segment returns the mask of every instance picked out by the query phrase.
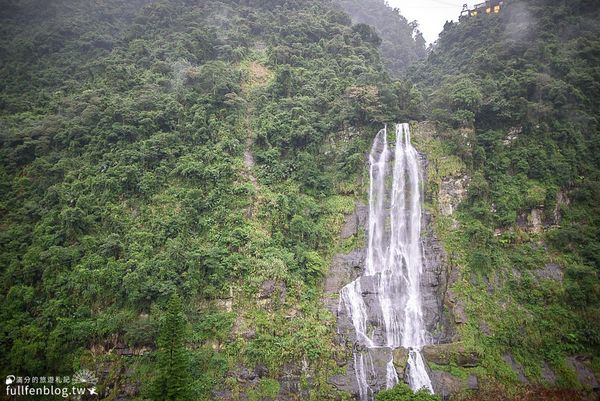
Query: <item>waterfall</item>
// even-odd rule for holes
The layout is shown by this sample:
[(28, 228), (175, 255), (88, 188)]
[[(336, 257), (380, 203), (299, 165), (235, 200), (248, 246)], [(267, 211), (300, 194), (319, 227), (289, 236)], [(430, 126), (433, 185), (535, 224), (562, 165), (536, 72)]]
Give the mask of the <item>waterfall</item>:
[[(386, 347), (392, 350), (401, 346), (409, 350), (406, 372), (407, 381), (413, 390), (425, 388), (434, 393), (420, 350), (427, 343), (421, 303), (420, 282), (423, 269), (420, 233), (421, 229), (422, 178), (417, 152), (411, 144), (408, 124), (397, 124), (393, 156), (388, 145), (387, 127), (378, 132), (374, 140), (369, 157), (369, 206), (368, 239), (365, 271), (362, 276), (345, 286), (341, 291), (339, 309), (344, 308), (354, 327), (358, 344), (367, 350), (366, 358), (370, 358), (369, 350)], [(355, 349), (354, 354), (354, 367), (361, 401), (370, 401), (373, 396), (373, 390), (369, 384), (368, 377), (376, 375), (372, 360), (365, 364), (365, 354)], [(391, 355), (386, 367), (385, 386), (390, 388), (399, 382)], [(373, 288), (363, 289), (363, 283)]]

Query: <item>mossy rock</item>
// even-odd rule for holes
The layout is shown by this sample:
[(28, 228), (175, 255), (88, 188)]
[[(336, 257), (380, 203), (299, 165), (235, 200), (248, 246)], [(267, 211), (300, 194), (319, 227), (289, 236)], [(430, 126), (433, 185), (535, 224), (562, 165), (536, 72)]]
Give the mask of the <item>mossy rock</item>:
[(393, 363), (399, 378), (399, 379), (403, 379), (406, 367), (408, 360), (409, 352), (407, 348), (400, 347), (393, 350)]
[(458, 342), (454, 343), (430, 345), (424, 346), (422, 353), (427, 362), (432, 362), (439, 365), (448, 365), (453, 363), (461, 367), (477, 367), (480, 361), (480, 356), (477, 352), (470, 350), (466, 350), (462, 342)]

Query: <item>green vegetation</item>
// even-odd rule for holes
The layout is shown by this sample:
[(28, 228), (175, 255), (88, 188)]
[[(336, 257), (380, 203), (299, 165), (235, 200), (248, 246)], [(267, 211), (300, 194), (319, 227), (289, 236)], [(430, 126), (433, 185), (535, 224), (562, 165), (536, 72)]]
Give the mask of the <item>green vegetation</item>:
[[(566, 365), (566, 356), (582, 353), (596, 361), (600, 355), (600, 308), (598, 248), (600, 244), (598, 215), (600, 175), (598, 154), (599, 128), (596, 114), (600, 100), (598, 65), (600, 61), (597, 23), (598, 9), (589, 1), (564, 2), (531, 0), (508, 3), (500, 14), (447, 23), (438, 43), (427, 60), (413, 69), (409, 75), (424, 95), (426, 113), (437, 122), (439, 135), (432, 139), (419, 139), (421, 147), (431, 159), (434, 172), (429, 178), (429, 186), (436, 193), (444, 177), (467, 175), (470, 181), (466, 198), (454, 216), (460, 224), (458, 228), (449, 217), (439, 215), (435, 222), (452, 262), (461, 267), (461, 278), (453, 289), (464, 302), (469, 321), (460, 327), (462, 339), (484, 356), (480, 376), (509, 383), (518, 379), (503, 360), (503, 354), (511, 352), (530, 380), (544, 383), (540, 368), (546, 363), (559, 375), (558, 384), (566, 388), (577, 387), (574, 372)], [(439, 173), (438, 165), (446, 165), (457, 156), (464, 165), (453, 163), (445, 173)]]
[(158, 372), (156, 377), (152, 394), (152, 399), (157, 400), (180, 401), (184, 401), (189, 399), (189, 362), (187, 352), (185, 348), (186, 332), (186, 319), (184, 314), (180, 297), (175, 294), (169, 299), (157, 341), (158, 346), (157, 353), (157, 364)]
[(381, 391), (375, 395), (375, 401), (440, 401), (441, 399), (439, 396), (433, 395), (428, 391), (424, 389), (420, 390), (415, 393), (411, 390), (409, 386), (403, 383), (400, 383), (391, 389)]
[[(438, 235), (460, 276), (452, 290), (464, 304), (467, 320), (459, 329), (464, 345), (482, 356), (480, 367), (468, 369), (481, 379), (483, 397), (493, 398), (492, 386), (508, 393), (518, 378), (503, 359), (509, 350), (532, 382), (544, 383), (542, 368), (546, 362), (558, 375), (558, 385), (570, 390), (577, 382), (566, 358), (577, 353), (591, 357), (594, 370), (600, 371), (600, 186), (598, 118), (600, 70), (599, 11), (594, 1), (527, 0), (508, 2), (501, 13), (448, 24), (428, 57), (416, 26), (379, 1), (277, 0), (146, 0), (87, 2), (71, 0), (4, 0), (0, 7), (0, 362), (0, 374), (67, 375), (83, 367), (100, 373), (99, 389), (107, 398), (208, 400), (216, 398), (263, 400), (292, 396), (286, 379), (308, 400), (350, 399), (327, 382), (350, 349), (335, 340), (335, 318), (323, 307), (321, 286), (333, 253), (359, 247), (365, 232), (342, 242), (337, 239), (344, 217), (365, 194), (365, 156), (374, 134), (387, 122), (430, 119), (438, 128), (435, 136), (413, 138), (429, 160), (427, 192)], [(468, 176), (467, 196), (452, 217), (439, 213), (439, 190), (449, 177)], [(377, 400), (437, 399), (401, 386), (377, 394)], [(463, 377), (463, 369), (451, 366), (439, 368)]]
[(466, 379), (468, 378), (469, 374), (473, 372), (473, 368), (465, 368), (457, 366), (453, 363), (446, 365), (439, 365), (433, 362), (428, 362), (428, 366), (433, 370), (442, 371), (446, 372), (457, 378)]
[[(189, 357), (190, 398), (211, 400), (214, 392), (254, 394), (257, 398), (272, 397), (285, 370), (301, 372), (294, 378), (313, 399), (326, 400), (340, 395), (326, 380), (338, 370), (332, 354), (346, 351), (334, 343), (334, 319), (321, 303), (320, 284), (335, 249), (344, 214), (349, 213), (362, 188), (357, 184), (371, 137), (384, 121), (404, 120), (414, 112), (410, 84), (390, 81), (380, 60), (376, 35), (364, 26), (352, 26), (349, 17), (327, 1), (124, 1), (92, 2), (4, 1), (0, 13), (1, 90), (0, 97), (0, 226), (1, 303), (0, 364), (4, 373), (38, 374), (71, 374), (75, 368), (99, 369), (99, 359), (110, 373), (99, 381), (115, 398), (126, 383), (135, 383), (130, 400), (152, 393), (151, 383), (160, 380), (164, 358), (160, 357), (159, 324), (171, 308), (165, 307), (171, 294), (179, 293), (192, 333), (182, 341)], [(240, 385), (235, 375), (244, 367), (259, 376)], [(264, 282), (273, 282), (278, 290), (262, 298)]]

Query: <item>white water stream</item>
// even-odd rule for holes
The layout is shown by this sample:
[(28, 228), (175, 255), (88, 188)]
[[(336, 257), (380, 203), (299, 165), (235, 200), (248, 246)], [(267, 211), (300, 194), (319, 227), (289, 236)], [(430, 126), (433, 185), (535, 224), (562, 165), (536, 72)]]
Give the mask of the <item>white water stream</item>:
[[(417, 152), (411, 144), (408, 124), (397, 124), (395, 145), (392, 152), (388, 146), (387, 127), (380, 131), (374, 139), (369, 158), (370, 166), (368, 244), (364, 276), (371, 276), (375, 285), (375, 295), (377, 305), (368, 305), (361, 284), (361, 276), (341, 289), (340, 308), (344, 307), (352, 321), (359, 344), (369, 349), (381, 347), (397, 348), (401, 346), (410, 350), (405, 374), (410, 387), (415, 391), (424, 387), (433, 393), (432, 385), (419, 350), (426, 344), (426, 331), (424, 327), (420, 288), (421, 275), (423, 270), (421, 241), (420, 237), (422, 193), (421, 188), (421, 171)], [(374, 395), (369, 385), (368, 375), (376, 375), (371, 354), (354, 351), (354, 365), (361, 401), (370, 401)], [(392, 388), (399, 380), (391, 358), (386, 367), (386, 388)], [(377, 336), (369, 321), (378, 318), (380, 328)], [(377, 317), (369, 316), (369, 311), (375, 310)]]

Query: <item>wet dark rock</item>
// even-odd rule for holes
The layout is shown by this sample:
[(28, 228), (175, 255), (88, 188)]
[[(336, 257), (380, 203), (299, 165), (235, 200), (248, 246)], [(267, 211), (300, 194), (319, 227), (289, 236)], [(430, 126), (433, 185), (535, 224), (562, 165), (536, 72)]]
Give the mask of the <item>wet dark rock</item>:
[(272, 297), (271, 296), (275, 290), (275, 281), (273, 280), (267, 280), (262, 284), (259, 295), (259, 298), (263, 299)]
[(367, 370), (367, 382), (369, 386), (375, 393), (386, 388), (387, 365), (392, 358), (392, 349), (388, 347), (369, 348), (363, 352), (365, 359), (373, 363), (374, 371)]
[(346, 308), (343, 307), (339, 309), (336, 315), (337, 317), (337, 330), (338, 334), (341, 339), (339, 342), (349, 344), (355, 343), (357, 340), (355, 330), (350, 317), (347, 312)]
[(393, 350), (393, 363), (397, 373), (399, 380), (403, 381), (406, 367), (408, 361), (409, 351), (408, 349), (401, 347)]
[[(391, 348), (387, 347), (366, 348), (362, 346), (358, 346), (356, 351), (357, 355), (362, 355), (365, 361), (365, 365), (369, 366), (373, 365), (374, 372), (367, 368), (367, 375), (366, 379), (368, 385), (375, 393), (386, 388), (387, 363), (395, 356)], [(355, 395), (359, 394), (359, 387), (357, 381), (354, 363), (349, 363), (345, 373), (330, 377), (328, 382), (340, 390), (347, 391)]]
[(348, 365), (349, 361), (346, 355), (341, 354), (337, 352), (334, 352), (333, 357), (337, 366), (339, 367), (343, 367)]
[[(324, 288), (323, 302), (332, 313), (337, 316), (339, 338), (337, 342), (341, 344), (346, 342), (351, 344), (356, 341), (355, 331), (351, 320), (343, 308), (338, 311), (340, 292), (342, 288), (362, 275), (365, 266), (366, 248), (361, 248), (352, 251), (346, 254), (341, 253), (334, 255), (331, 265), (325, 279)], [(366, 229), (368, 209), (364, 204), (357, 202), (353, 213), (347, 216), (344, 226), (353, 226), (356, 222), (356, 230), (360, 229)]]

